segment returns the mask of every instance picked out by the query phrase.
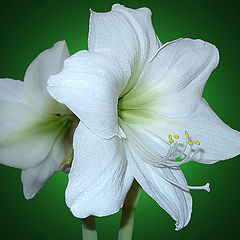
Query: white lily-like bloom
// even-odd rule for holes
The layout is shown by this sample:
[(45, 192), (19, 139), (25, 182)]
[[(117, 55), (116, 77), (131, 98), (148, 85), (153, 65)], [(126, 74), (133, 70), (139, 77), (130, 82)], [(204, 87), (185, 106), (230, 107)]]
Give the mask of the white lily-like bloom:
[(22, 169), (22, 173), (21, 177), (23, 185), (24, 195), (26, 199), (32, 198), (40, 189), (47, 180), (57, 171), (64, 170), (68, 166), (64, 163), (70, 163), (67, 158), (71, 157), (72, 141), (72, 130), (73, 116), (67, 107), (54, 100), (48, 93), (46, 89), (47, 81), (49, 75), (59, 73), (62, 69), (64, 60), (70, 55), (65, 41), (59, 41), (52, 48), (43, 52), (29, 65), (24, 78), (24, 82), (10, 79), (0, 79), (0, 163), (9, 166)]
[[(214, 45), (201, 40), (181, 39), (162, 45), (155, 34), (151, 20), (151, 11), (145, 7), (135, 10), (116, 4), (109, 13), (96, 13), (91, 11), (89, 37), (89, 50), (76, 53), (64, 62), (63, 71), (48, 80), (48, 91), (56, 100), (67, 105), (81, 120), (74, 135), (73, 145), (74, 149), (74, 158), (69, 177), (69, 182), (66, 191), (66, 203), (76, 217), (84, 218), (90, 215), (103, 216), (117, 212), (121, 207), (134, 178), (150, 196), (176, 220), (176, 230), (181, 229), (189, 222), (192, 209), (192, 201), (189, 189), (204, 189), (209, 191), (209, 185), (198, 187), (192, 187), (188, 185), (181, 170), (180, 165), (190, 161), (195, 161), (207, 164), (234, 157), (240, 153), (240, 133), (232, 129), (221, 121), (201, 96), (208, 77), (217, 65), (219, 60), (218, 51)], [(176, 157), (181, 157), (183, 161), (177, 162)]]

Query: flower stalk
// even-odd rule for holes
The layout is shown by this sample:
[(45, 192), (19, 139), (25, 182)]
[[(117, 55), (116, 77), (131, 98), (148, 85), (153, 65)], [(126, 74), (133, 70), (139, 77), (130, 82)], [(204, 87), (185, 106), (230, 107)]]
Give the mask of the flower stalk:
[(126, 197), (122, 210), (122, 214), (119, 232), (118, 239), (119, 240), (131, 240), (132, 238), (134, 223), (134, 219), (135, 211), (137, 204), (138, 203), (142, 188), (141, 187), (137, 182), (135, 179)]
[(82, 219), (82, 232), (83, 240), (97, 240), (97, 233), (96, 228), (95, 217), (93, 216), (89, 216), (89, 217)]

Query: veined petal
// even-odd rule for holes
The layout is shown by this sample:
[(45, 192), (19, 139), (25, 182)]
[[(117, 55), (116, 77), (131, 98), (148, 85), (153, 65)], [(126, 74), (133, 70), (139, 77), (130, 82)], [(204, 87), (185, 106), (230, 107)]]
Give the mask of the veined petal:
[(24, 97), (24, 84), (22, 81), (6, 78), (4, 79), (0, 79), (0, 102), (13, 102), (26, 104), (26, 101)]
[(12, 102), (1, 102), (0, 107), (0, 139), (2, 139), (7, 136), (13, 135), (16, 132), (20, 132), (24, 129), (26, 129), (32, 126), (37, 122), (38, 122), (39, 117), (42, 117), (43, 115), (36, 112), (30, 107), (24, 104)]
[(195, 155), (194, 160), (203, 163), (207, 164), (211, 164), (216, 162), (220, 160), (224, 160), (235, 157), (240, 154), (240, 132), (234, 130), (224, 123), (212, 110), (206, 101), (202, 99), (201, 103), (195, 112), (191, 115), (187, 117), (173, 119), (172, 123), (175, 122), (173, 125), (171, 124), (168, 126), (162, 126), (169, 129), (170, 127), (173, 134), (178, 134), (182, 140), (184, 136), (183, 130), (186, 129), (192, 141), (196, 140), (200, 142), (199, 150), (197, 154)]
[(62, 70), (64, 60), (69, 56), (69, 52), (65, 41), (60, 41), (55, 43), (53, 47), (44, 51), (38, 55), (36, 59), (31, 63), (27, 69), (25, 74), (24, 81), (25, 95), (30, 105), (34, 108), (39, 110), (39, 111), (51, 113), (59, 113), (67, 111), (63, 106), (55, 101), (48, 93), (46, 89), (47, 81), (50, 75), (58, 73)]
[(24, 104), (9, 102), (2, 102), (0, 106), (0, 163), (9, 166), (23, 169), (33, 167), (39, 164), (48, 154), (59, 132), (66, 124), (66, 120), (58, 116), (37, 113), (31, 108)]
[(22, 170), (21, 178), (23, 186), (23, 189), (24, 195), (26, 199), (30, 199), (34, 197), (36, 193), (38, 193), (41, 188), (49, 179), (55, 172), (59, 171), (59, 166), (62, 161), (65, 157), (71, 148), (72, 143), (71, 139), (72, 139), (68, 132), (63, 131), (54, 144), (52, 148), (45, 159), (38, 165), (32, 168)]
[(120, 64), (116, 59), (101, 53), (94, 53), (86, 51), (80, 51), (69, 58), (65, 61), (63, 71), (57, 75), (51, 76), (48, 82), (48, 91), (56, 100), (68, 106), (70, 110), (78, 116), (81, 121), (92, 131), (99, 136), (103, 138), (110, 138), (116, 135), (120, 135), (117, 119), (117, 104), (119, 95), (126, 85), (130, 75), (130, 71), (127, 67)]
[(115, 4), (110, 12), (102, 13), (98, 13), (91, 11), (89, 31), (89, 37), (88, 41), (89, 51), (104, 51), (108, 48), (117, 55), (119, 60), (130, 65), (132, 75), (126, 88), (120, 96), (124, 96), (133, 87), (142, 71), (145, 64), (155, 55), (161, 44), (156, 35), (152, 25), (151, 16), (151, 11), (147, 8), (140, 8), (135, 10), (127, 8), (119, 4)]
[(80, 122), (75, 132), (73, 145), (74, 149), (74, 157), (69, 176), (69, 182), (66, 191), (66, 203), (71, 210), (74, 216), (81, 218), (85, 218), (90, 215), (101, 216), (109, 215), (117, 212), (121, 207), (124, 201), (126, 195), (132, 183), (133, 178), (128, 168), (123, 142), (117, 137), (107, 140), (99, 138), (90, 131)]
[(214, 70), (218, 63), (219, 57), (218, 51), (214, 45), (200, 40), (180, 39), (163, 45), (157, 54), (149, 64), (147, 64), (134, 89), (126, 96), (122, 99), (120, 104), (122, 109), (147, 109), (163, 116), (172, 117), (181, 117), (186, 116), (194, 112), (201, 102), (202, 93), (206, 82), (212, 71)]
[[(184, 146), (188, 140), (194, 144), (183, 153), (189, 157), (193, 156), (192, 160), (207, 164), (211, 164), (216, 162), (234, 157), (240, 154), (240, 132), (232, 129), (224, 123), (221, 120), (212, 110), (205, 100), (203, 98), (198, 108), (189, 116), (177, 118), (168, 118), (146, 111), (136, 110), (132, 115), (130, 111), (123, 111), (122, 116), (127, 124), (130, 126), (124, 131), (128, 135), (127, 131), (132, 130), (138, 139), (141, 139), (142, 148), (148, 149), (151, 148), (150, 152), (154, 153), (160, 157), (164, 157), (169, 149), (169, 134), (179, 136), (179, 138), (174, 140), (180, 151), (183, 150)], [(189, 139), (186, 138), (185, 131), (189, 134)], [(201, 144), (199, 145), (194, 143), (195, 140)], [(156, 158), (155, 163), (161, 160)], [(144, 139), (148, 139), (148, 141), (144, 141)], [(194, 151), (198, 149), (196, 153)]]
[(188, 185), (181, 170), (179, 169), (161, 168), (157, 168), (150, 165), (144, 161), (145, 155), (141, 154), (141, 149), (134, 145), (129, 141), (126, 148), (126, 153), (130, 168), (135, 178), (142, 187), (146, 193), (152, 197), (176, 222), (176, 230), (180, 229), (187, 225), (190, 219), (192, 210), (192, 200), (191, 196), (189, 192), (181, 189), (165, 180), (162, 176), (178, 184), (183, 185)]

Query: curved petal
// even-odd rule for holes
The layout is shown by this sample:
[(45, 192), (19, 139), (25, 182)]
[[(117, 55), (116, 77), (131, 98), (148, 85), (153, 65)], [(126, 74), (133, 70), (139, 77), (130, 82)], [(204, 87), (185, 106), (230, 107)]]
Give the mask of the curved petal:
[(161, 48), (153, 60), (148, 64), (146, 66), (135, 88), (126, 96), (121, 101), (121, 109), (147, 109), (163, 116), (172, 117), (181, 117), (186, 116), (194, 112), (201, 102), (202, 93), (207, 80), (212, 72), (218, 64), (219, 58), (218, 51), (214, 45), (200, 40), (181, 39), (168, 43), (161, 47)]
[(74, 158), (69, 176), (69, 182), (66, 191), (66, 203), (71, 210), (74, 216), (81, 218), (85, 218), (90, 215), (101, 216), (109, 215), (117, 212), (121, 207), (124, 201), (126, 195), (132, 183), (133, 179), (127, 165), (126, 157), (123, 143), (117, 136), (109, 140), (104, 140), (97, 137), (80, 122), (74, 134)]
[(38, 165), (32, 168), (22, 170), (21, 178), (23, 186), (23, 190), (25, 198), (29, 199), (33, 198), (36, 194), (55, 172), (59, 171), (59, 166), (71, 148), (71, 138), (70, 136), (64, 132), (63, 133), (55, 143), (45, 159)]
[(68, 106), (89, 129), (102, 138), (110, 138), (116, 135), (120, 135), (117, 119), (117, 104), (119, 95), (127, 83), (130, 73), (129, 69), (127, 67), (123, 66), (115, 59), (103, 54), (97, 53), (93, 53), (86, 51), (80, 51), (65, 61), (63, 71), (57, 75), (51, 76), (48, 82), (48, 91), (56, 100)]
[(39, 117), (42, 117), (42, 115), (34, 111), (28, 106), (20, 103), (10, 102), (1, 102), (0, 107), (0, 139), (4, 139), (2, 138), (9, 136), (7, 135), (12, 135), (16, 132), (20, 132), (20, 131), (28, 128), (34, 125), (37, 121)]
[[(26, 103), (24, 96), (24, 84), (22, 81), (5, 78), (6, 79), (0, 79), (0, 102), (12, 102), (27, 104)], [(4, 103), (0, 103), (2, 104)]]
[(36, 59), (30, 64), (26, 71), (24, 79), (24, 83), (25, 93), (29, 103), (32, 107), (40, 111), (45, 112), (61, 113), (66, 111), (63, 106), (56, 102), (48, 93), (46, 89), (48, 77), (52, 74), (56, 74), (62, 70), (64, 60), (69, 56), (69, 52), (65, 41), (60, 41), (55, 43), (53, 47), (44, 51), (38, 55)]
[[(150, 143), (151, 142), (155, 144), (148, 144), (148, 141), (144, 141), (147, 150), (150, 146), (152, 151), (156, 152), (159, 156), (165, 156), (169, 148), (168, 139), (169, 134), (175, 135), (179, 135), (179, 139), (175, 141), (181, 150), (188, 140), (185, 135), (185, 131), (188, 132), (191, 141), (198, 140), (200, 144), (196, 153), (193, 158), (193, 160), (203, 163), (210, 164), (214, 163), (220, 160), (228, 159), (236, 156), (240, 154), (240, 132), (232, 129), (224, 123), (221, 120), (212, 110), (205, 100), (203, 99), (194, 113), (186, 117), (178, 118), (167, 118), (147, 112), (139, 111), (138, 115), (131, 115), (128, 113), (124, 114), (125, 121), (131, 126), (135, 134), (143, 139), (151, 137)], [(191, 152), (185, 152), (189, 157), (193, 156), (194, 152), (198, 145), (193, 144)], [(140, 116), (148, 116), (147, 114), (152, 114), (147, 117), (144, 118)], [(139, 133), (141, 128), (142, 130), (141, 134)], [(155, 146), (155, 148), (151, 147), (151, 145)]]
[(105, 51), (105, 49), (109, 49), (117, 55), (120, 61), (128, 63), (130, 66), (132, 74), (131, 78), (127, 87), (121, 95), (125, 95), (135, 84), (144, 66), (157, 51), (161, 44), (156, 35), (152, 25), (151, 16), (151, 11), (147, 8), (140, 8), (136, 10), (127, 8), (119, 4), (114, 4), (110, 12), (102, 13), (96, 13), (92, 11), (90, 16), (89, 37), (88, 41), (89, 51)]
[(10, 102), (6, 102), (0, 105), (0, 163), (10, 166), (23, 169), (33, 167), (40, 163), (48, 154), (59, 132), (66, 123), (61, 117), (44, 115), (34, 111), (26, 105)]
[(200, 143), (200, 147), (198, 152), (194, 158), (194, 160), (203, 163), (207, 164), (211, 164), (216, 162), (220, 160), (224, 160), (235, 157), (240, 154), (240, 132), (232, 129), (221, 120), (212, 110), (206, 101), (202, 98), (201, 104), (194, 113), (190, 116), (182, 118), (173, 119), (175, 122), (171, 129), (174, 134), (183, 135), (183, 131), (184, 129), (188, 131), (189, 135), (192, 140), (198, 140)]
[(141, 149), (134, 145), (129, 141), (127, 144), (126, 152), (129, 165), (132, 172), (137, 182), (141, 185), (145, 192), (153, 198), (176, 222), (176, 230), (180, 229), (187, 225), (190, 220), (192, 209), (192, 200), (191, 196), (189, 192), (181, 189), (165, 180), (164, 178), (168, 179), (178, 184), (183, 185), (187, 185), (184, 175), (180, 169), (160, 168), (153, 167), (144, 161), (145, 156), (141, 153)]

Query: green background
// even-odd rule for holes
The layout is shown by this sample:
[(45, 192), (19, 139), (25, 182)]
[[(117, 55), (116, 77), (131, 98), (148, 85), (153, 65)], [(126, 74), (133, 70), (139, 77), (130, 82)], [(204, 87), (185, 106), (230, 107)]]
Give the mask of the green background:
[[(240, 117), (239, 100), (240, 75), (239, 58), (240, 54), (239, 41), (239, 22), (237, 1), (142, 1), (118, 1), (129, 7), (134, 8), (145, 6), (151, 9), (153, 14), (152, 18), (155, 31), (163, 43), (182, 37), (199, 38), (215, 44), (219, 50), (221, 59), (218, 67), (211, 76), (204, 92), (204, 96), (221, 119), (235, 129), (240, 130)], [(42, 51), (52, 46), (56, 41), (65, 39), (72, 54), (81, 49), (87, 49), (87, 42), (89, 11), (90, 7), (95, 11), (109, 11), (114, 1), (70, 1), (51, 0), (31, 1), (1, 1), (0, 28), (1, 33), (0, 42), (0, 76), (23, 80), (25, 70), (32, 60)], [(240, 201), (239, 184), (240, 178), (239, 174), (240, 156), (234, 159), (212, 165), (204, 165), (193, 163), (186, 164), (183, 169), (189, 185), (200, 185), (210, 182), (211, 186), (211, 192), (199, 191), (192, 191), (193, 203), (193, 212), (191, 220), (187, 227), (178, 232), (174, 230), (174, 222), (169, 215), (165, 212), (146, 194), (142, 193), (135, 217), (134, 239), (185, 239), (235, 239), (239, 230)], [(26, 201), (23, 196), (19, 170), (0, 165), (0, 172), (0, 229), (1, 239), (81, 239), (81, 221), (73, 216), (65, 204), (64, 199), (64, 192), (67, 182), (67, 175), (59, 172), (50, 180), (33, 200)], [(102, 218), (97, 218), (97, 224), (100, 240), (117, 239), (117, 231), (120, 220), (120, 213)]]

